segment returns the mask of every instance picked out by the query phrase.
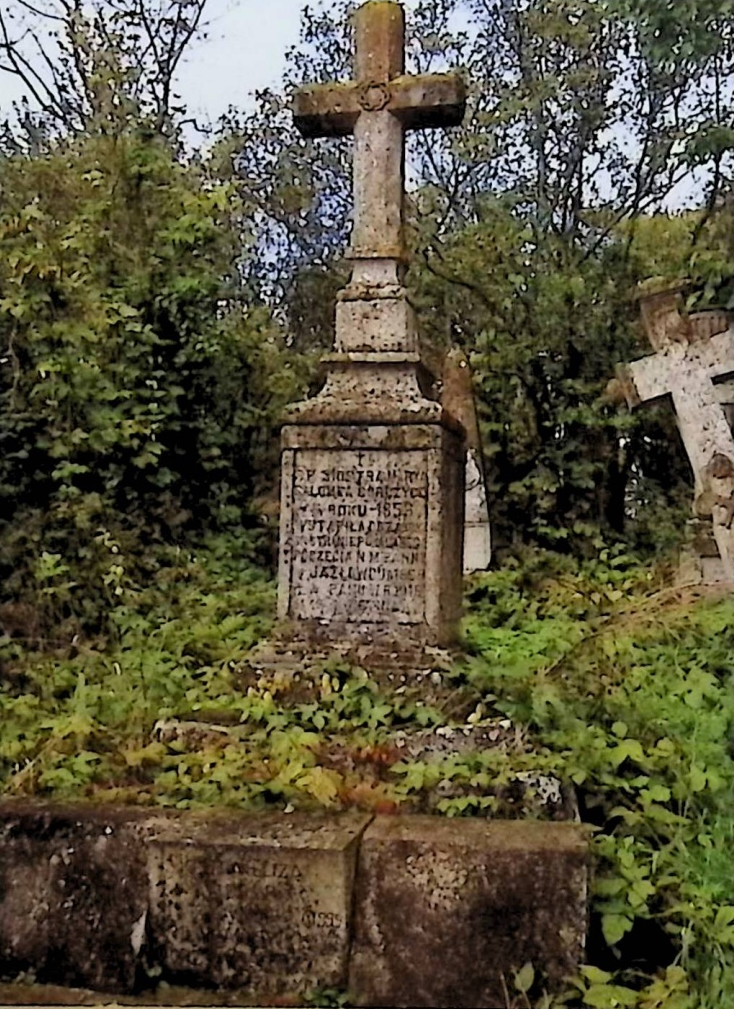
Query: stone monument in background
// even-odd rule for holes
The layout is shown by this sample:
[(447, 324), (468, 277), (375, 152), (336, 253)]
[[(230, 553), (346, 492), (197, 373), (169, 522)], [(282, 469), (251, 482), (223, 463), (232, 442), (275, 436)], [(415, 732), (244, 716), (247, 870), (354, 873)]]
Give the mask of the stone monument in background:
[(419, 351), (414, 315), (402, 281), (405, 269), (404, 216), (405, 130), (461, 124), (466, 94), (461, 78), (453, 74), (410, 76), (404, 73), (405, 28), (403, 7), (390, 0), (372, 0), (355, 13), (356, 56), (354, 81), (303, 87), (295, 96), (295, 122), (305, 137), (354, 135), (354, 219), (349, 256), (352, 278), (337, 300), (335, 350), (326, 357), (328, 379), (317, 397), (291, 407), (283, 430), (279, 588), (279, 613), (296, 638), (407, 647), (450, 644), (457, 635), (461, 606), (464, 504), (465, 432), (461, 423), (426, 392), (433, 382)]
[(461, 349), (455, 347), (446, 354), (441, 370), (442, 376), (441, 402), (450, 415), (459, 420), (466, 432), (466, 458), (465, 481), (463, 570), (465, 575), (488, 569), (492, 558), (491, 528), (488, 505), (488, 488), (476, 400), (469, 361)]
[(643, 296), (641, 300), (642, 321), (648, 338), (657, 353), (617, 369), (623, 395), (631, 407), (666, 396), (671, 396), (681, 437), (692, 468), (695, 486), (693, 511), (697, 528), (693, 543), (696, 580), (734, 582), (734, 438), (731, 428), (734, 398), (731, 379), (734, 374), (734, 334), (727, 314), (722, 312), (701, 312), (688, 317), (683, 313), (680, 289), (674, 288)]

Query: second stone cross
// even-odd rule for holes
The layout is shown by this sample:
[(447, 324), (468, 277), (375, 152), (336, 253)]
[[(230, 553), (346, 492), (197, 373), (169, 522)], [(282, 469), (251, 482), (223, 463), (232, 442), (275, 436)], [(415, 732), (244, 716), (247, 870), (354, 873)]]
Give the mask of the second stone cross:
[(405, 28), (403, 6), (390, 0), (372, 0), (354, 14), (356, 40), (355, 81), (302, 87), (295, 97), (295, 123), (307, 137), (354, 135), (354, 221), (351, 245), (352, 277), (337, 302), (335, 351), (327, 356), (328, 379), (319, 396), (291, 408), (283, 432), (279, 612), (299, 638), (381, 644), (396, 647), (449, 644), (456, 636), (460, 617), (464, 481), (464, 433), (461, 425), (427, 394), (433, 380), (421, 359), (414, 317), (403, 283), (406, 254), (403, 240), (405, 130), (460, 124), (464, 114), (465, 94), (462, 79), (454, 74), (404, 75)]

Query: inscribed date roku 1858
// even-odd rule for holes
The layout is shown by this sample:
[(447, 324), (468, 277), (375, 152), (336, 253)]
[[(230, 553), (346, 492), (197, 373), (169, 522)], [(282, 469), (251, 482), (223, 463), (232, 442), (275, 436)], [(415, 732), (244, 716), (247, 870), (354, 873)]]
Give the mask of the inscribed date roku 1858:
[(427, 460), (425, 451), (399, 452), (343, 450), (301, 450), (295, 454), (293, 501), (296, 519), (292, 564), (292, 615), (299, 619), (344, 619), (378, 623), (388, 618), (401, 623), (420, 623), (424, 618), (426, 559)]

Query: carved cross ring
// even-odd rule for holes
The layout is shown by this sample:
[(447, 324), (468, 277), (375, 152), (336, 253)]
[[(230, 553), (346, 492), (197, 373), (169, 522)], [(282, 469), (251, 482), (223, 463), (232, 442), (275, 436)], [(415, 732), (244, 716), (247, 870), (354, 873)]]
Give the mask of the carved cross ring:
[(363, 86), (360, 93), (359, 100), (361, 107), (366, 111), (380, 111), (386, 108), (392, 97), (388, 84), (372, 81)]

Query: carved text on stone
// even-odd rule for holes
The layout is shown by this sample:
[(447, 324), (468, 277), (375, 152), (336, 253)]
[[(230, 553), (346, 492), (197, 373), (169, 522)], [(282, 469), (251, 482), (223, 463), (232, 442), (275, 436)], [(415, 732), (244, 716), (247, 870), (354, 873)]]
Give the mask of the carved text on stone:
[(364, 622), (384, 620), (386, 614), (408, 624), (423, 620), (428, 482), (426, 453), (417, 451), (395, 453), (369, 450), (304, 450), (296, 453), (293, 494), (296, 522), (293, 557), (294, 615), (302, 619), (339, 619)]

